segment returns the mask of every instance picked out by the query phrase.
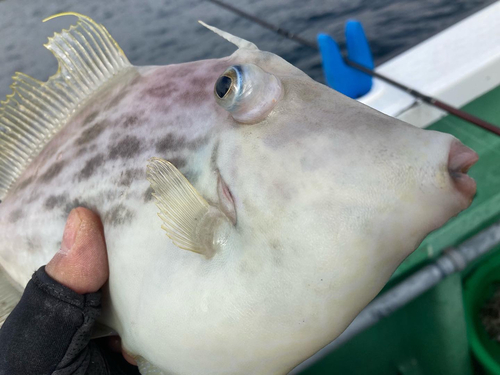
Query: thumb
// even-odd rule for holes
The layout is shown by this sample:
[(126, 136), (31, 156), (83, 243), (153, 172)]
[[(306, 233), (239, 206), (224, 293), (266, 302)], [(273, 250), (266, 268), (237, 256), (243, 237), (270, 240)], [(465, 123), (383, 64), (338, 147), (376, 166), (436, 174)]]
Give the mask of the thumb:
[(102, 224), (98, 216), (90, 210), (80, 207), (72, 210), (69, 215), (66, 224), (60, 249), (45, 267), (47, 274), (60, 283), (81, 294), (95, 292), (101, 288), (106, 281), (109, 274), (107, 254)]

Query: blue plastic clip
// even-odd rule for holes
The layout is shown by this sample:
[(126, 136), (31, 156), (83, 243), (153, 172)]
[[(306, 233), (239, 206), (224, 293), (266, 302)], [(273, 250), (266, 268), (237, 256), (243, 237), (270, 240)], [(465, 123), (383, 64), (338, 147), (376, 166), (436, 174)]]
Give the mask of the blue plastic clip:
[[(328, 34), (318, 34), (317, 39), (322, 59), (323, 70), (327, 84), (334, 89), (351, 98), (358, 98), (369, 92), (372, 86), (372, 77), (369, 75), (347, 65), (344, 61), (337, 43)], [(346, 22), (345, 32), (348, 58), (352, 61), (371, 69), (375, 68), (369, 45), (362, 26), (360, 22), (355, 20), (350, 20)]]

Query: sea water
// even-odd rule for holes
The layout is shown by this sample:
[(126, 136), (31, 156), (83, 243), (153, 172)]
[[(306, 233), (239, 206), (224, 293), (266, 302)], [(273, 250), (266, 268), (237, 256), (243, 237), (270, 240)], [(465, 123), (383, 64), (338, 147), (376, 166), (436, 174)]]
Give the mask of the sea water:
[[(262, 49), (278, 54), (317, 80), (323, 82), (320, 57), (317, 51), (287, 39), (223, 9), (206, 0), (85, 0), (0, 0), (0, 99), (10, 92), (11, 76), (18, 70), (44, 81), (57, 70), (55, 59), (41, 46), (52, 33), (70, 25), (75, 20), (67, 17), (42, 23), (42, 19), (55, 13), (73, 11), (88, 15), (104, 25), (118, 42), (132, 63), (139, 65), (160, 65), (178, 63), (207, 58), (217, 58), (230, 54), (235, 48), (197, 23), (199, 19), (255, 43)], [(295, 0), (225, 0), (234, 6), (314, 42), (318, 32), (329, 33), (344, 47), (344, 24), (347, 19), (357, 19), (362, 22), (369, 40), (376, 65), (404, 51), (493, 2), (493, 0)]]

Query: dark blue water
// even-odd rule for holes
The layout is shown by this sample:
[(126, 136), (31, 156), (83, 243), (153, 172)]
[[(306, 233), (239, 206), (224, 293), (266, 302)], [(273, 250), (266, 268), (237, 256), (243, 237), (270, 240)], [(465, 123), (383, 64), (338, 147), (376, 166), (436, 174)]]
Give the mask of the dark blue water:
[[(9, 93), (10, 78), (15, 71), (21, 71), (43, 80), (56, 71), (55, 59), (42, 46), (48, 36), (71, 23), (71, 18), (41, 23), (42, 19), (55, 13), (66, 11), (76, 11), (87, 15), (104, 24), (119, 43), (132, 63), (139, 65), (168, 64), (224, 56), (234, 52), (234, 47), (199, 25), (196, 21), (201, 20), (256, 43), (260, 49), (275, 52), (304, 71), (315, 79), (322, 81), (320, 57), (317, 52), (291, 41), (203, 0), (151, 0), (147, 1), (127, 0), (86, 1), (76, 0), (0, 0), (0, 98)], [(362, 21), (371, 46), (376, 63), (380, 63), (424, 40), (494, 1), (490, 0), (306, 0), (227, 0), (233, 5), (313, 41), (319, 32), (328, 32), (343, 46), (343, 30), (345, 21), (351, 17)]]

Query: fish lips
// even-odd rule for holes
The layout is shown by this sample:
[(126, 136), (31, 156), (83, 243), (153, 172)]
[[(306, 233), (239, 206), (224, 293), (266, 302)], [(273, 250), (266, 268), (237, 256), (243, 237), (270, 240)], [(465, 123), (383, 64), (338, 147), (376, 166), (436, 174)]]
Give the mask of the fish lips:
[(448, 168), (449, 174), (456, 188), (465, 199), (470, 203), (476, 192), (476, 182), (467, 173), (470, 168), (478, 161), (479, 157), (477, 153), (464, 145), (459, 140), (454, 140), (451, 145), (448, 160)]

